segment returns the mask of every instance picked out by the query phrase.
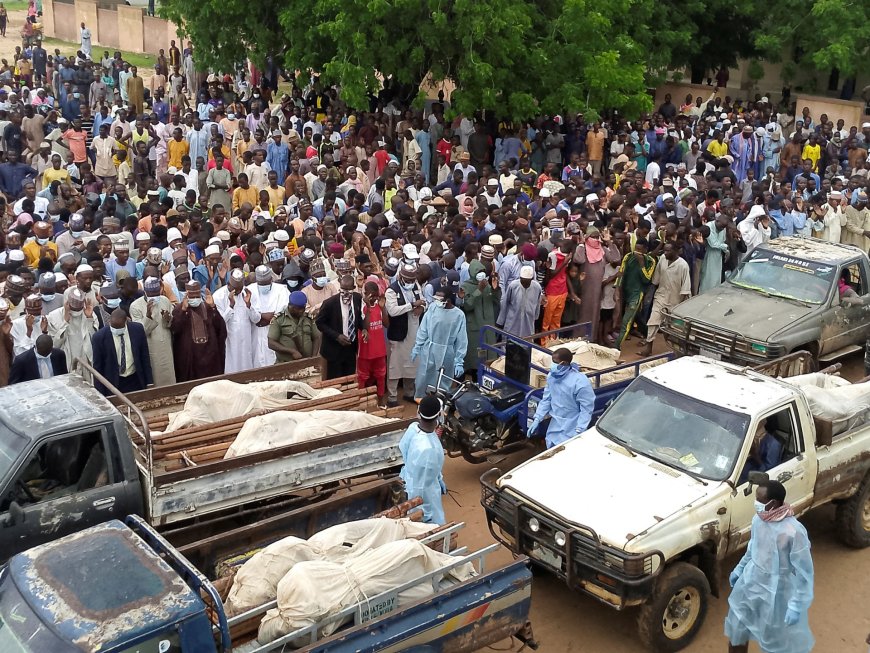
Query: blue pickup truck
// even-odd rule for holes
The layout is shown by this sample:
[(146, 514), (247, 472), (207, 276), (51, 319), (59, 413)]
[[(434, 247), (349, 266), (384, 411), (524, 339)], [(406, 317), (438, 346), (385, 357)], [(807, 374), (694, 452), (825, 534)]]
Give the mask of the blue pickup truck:
[[(476, 464), (487, 462), (492, 453), (505, 454), (529, 446), (526, 432), (535, 417), (535, 412), (544, 392), (544, 386), (533, 382), (533, 375), (547, 375), (552, 350), (538, 343), (543, 339), (559, 341), (589, 340), (592, 325), (585, 323), (522, 338), (488, 324), (482, 328), (478, 344), (479, 360), (476, 382), (452, 379), (443, 374), (436, 391), (443, 404), (445, 417), (442, 441), (448, 454)], [(593, 424), (615, 398), (645, 369), (672, 360), (675, 354), (670, 352), (600, 369), (583, 369), (589, 378), (596, 396), (592, 420)], [(496, 360), (504, 362), (502, 369), (497, 369), (492, 363)], [(539, 363), (542, 358), (548, 362), (544, 366)]]
[[(215, 585), (140, 517), (130, 516), (125, 523), (113, 520), (15, 555), (0, 573), (0, 650), (4, 653), (183, 653), (263, 653), (285, 650), (290, 642), (311, 642), (299, 650), (308, 653), (394, 652), (412, 650), (419, 653), (470, 652), (514, 635), (536, 649), (528, 621), (531, 593), (531, 575), (525, 557), (497, 570), (485, 571), (485, 557), (500, 545), (494, 545), (468, 555), (462, 548), (452, 552), (456, 561), (390, 592), (369, 598), (365, 606), (354, 606), (328, 619), (261, 646), (254, 638), (259, 620), (275, 601), (228, 620)], [(437, 590), (428, 599), (400, 606), (394, 598), (401, 589), (423, 583), (435, 583), (448, 569), (471, 561), (480, 572), (470, 580)], [(317, 639), (322, 626), (335, 619), (351, 622), (328, 637)], [(448, 527), (433, 544), (448, 548), (452, 532)], [(387, 606), (376, 618), (365, 608), (378, 605)]]

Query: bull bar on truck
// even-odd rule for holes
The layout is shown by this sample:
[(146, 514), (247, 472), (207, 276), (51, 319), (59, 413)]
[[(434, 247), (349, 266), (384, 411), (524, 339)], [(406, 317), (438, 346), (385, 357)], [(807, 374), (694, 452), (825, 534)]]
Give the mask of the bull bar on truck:
[(664, 567), (665, 557), (661, 551), (632, 554), (603, 543), (592, 528), (555, 517), (536, 507), (535, 502), (513, 489), (509, 493), (494, 483), (503, 474), (495, 467), (481, 476), (482, 494), (481, 502), (485, 510), (488, 527), (493, 537), (514, 553), (526, 556), (564, 581), (570, 588), (581, 591), (616, 609), (621, 609), (644, 602), (652, 593), (656, 578)]

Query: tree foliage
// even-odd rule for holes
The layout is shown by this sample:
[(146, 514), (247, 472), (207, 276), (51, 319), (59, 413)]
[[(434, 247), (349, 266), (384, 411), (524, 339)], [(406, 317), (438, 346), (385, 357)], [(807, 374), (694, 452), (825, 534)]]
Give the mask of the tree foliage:
[(870, 72), (870, 31), (867, 26), (870, 22), (870, 2), (850, 0), (772, 0), (769, 12), (760, 13), (755, 38), (757, 47), (771, 60), (793, 61), (800, 67), (810, 67), (827, 72), (835, 68), (848, 75)]
[(847, 73), (868, 69), (870, 3), (839, 0), (318, 0), (162, 0), (160, 13), (176, 22), (195, 46), (197, 61), (216, 70), (230, 70), (248, 58), (260, 66), (271, 55), (288, 68), (317, 71), (325, 83), (341, 85), (343, 96), (351, 106), (366, 107), (368, 94), (378, 92), (385, 77), (396, 85), (415, 90), (427, 76), (436, 81), (447, 80), (456, 87), (451, 99), (454, 109), (467, 113), (486, 108), (504, 117), (521, 118), (536, 114), (617, 109), (630, 116), (651, 108), (646, 88), (657, 83), (668, 69), (689, 66), (696, 73), (736, 64), (738, 58), (764, 55), (771, 60), (795, 44), (801, 46), (800, 62), (824, 69), (835, 66)]
[(341, 84), (343, 96), (353, 106), (365, 106), (367, 94), (377, 91), (386, 75), (395, 83), (416, 87), (429, 73), (434, 80), (449, 80), (457, 87), (451, 99), (455, 109), (466, 112), (489, 108), (504, 116), (523, 117), (540, 112), (557, 112), (612, 107), (635, 113), (651, 105), (645, 90), (646, 53), (626, 27), (626, 7), (651, 5), (652, 0), (473, 0), (319, 0), (315, 2), (263, 0), (253, 3), (248, 0), (163, 0), (161, 13), (181, 25), (204, 64), (216, 69), (231, 69), (243, 55), (261, 64), (270, 53), (280, 53), (287, 68), (318, 71), (325, 82)]

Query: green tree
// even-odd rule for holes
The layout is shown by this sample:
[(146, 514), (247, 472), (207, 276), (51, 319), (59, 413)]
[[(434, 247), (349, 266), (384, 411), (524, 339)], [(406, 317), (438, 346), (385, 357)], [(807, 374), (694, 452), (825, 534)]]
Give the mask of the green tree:
[(846, 75), (870, 72), (870, 31), (866, 28), (870, 20), (870, 3), (851, 0), (771, 0), (764, 11), (758, 10), (758, 27), (755, 33), (756, 46), (772, 60), (794, 60), (798, 67), (810, 66), (820, 71), (828, 72), (834, 67)]
[(194, 45), (197, 59), (210, 68), (225, 70), (235, 67), (245, 55), (260, 65), (270, 53), (280, 53), (287, 68), (318, 71), (324, 83), (341, 85), (343, 96), (351, 106), (365, 107), (369, 93), (376, 93), (385, 77), (395, 84), (416, 89), (428, 73), (435, 80), (450, 80), (457, 86), (452, 98), (454, 108), (465, 113), (487, 108), (504, 117), (521, 118), (540, 112), (586, 111), (613, 107), (631, 115), (651, 108), (646, 89), (647, 52), (633, 34), (639, 19), (651, 14), (654, 0), (636, 0), (633, 14), (620, 0), (319, 0), (315, 2), (264, 0), (163, 0), (160, 13), (180, 25)]

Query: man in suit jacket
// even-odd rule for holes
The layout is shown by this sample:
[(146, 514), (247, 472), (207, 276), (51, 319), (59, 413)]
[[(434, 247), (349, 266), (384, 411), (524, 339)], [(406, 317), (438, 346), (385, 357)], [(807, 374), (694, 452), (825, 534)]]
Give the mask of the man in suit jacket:
[[(125, 393), (142, 390), (153, 383), (150, 359), (145, 331), (141, 324), (128, 321), (126, 312), (118, 307), (110, 314), (109, 325), (98, 330), (92, 337), (93, 366), (105, 379), (121, 392)], [(103, 394), (108, 396), (112, 392), (95, 377), (95, 387)]]
[(52, 338), (46, 334), (42, 334), (36, 340), (35, 346), (27, 351), (15, 357), (11, 366), (9, 380), (10, 385), (17, 383), (51, 377), (68, 373), (66, 354), (60, 349), (54, 348)]
[(340, 294), (325, 300), (322, 304), (315, 323), (322, 336), (320, 351), (321, 355), (326, 361), (326, 379), (332, 379), (355, 374), (358, 343), (358, 332), (363, 328), (362, 301), (361, 295), (354, 291), (356, 285), (353, 277), (345, 274), (340, 281)]

